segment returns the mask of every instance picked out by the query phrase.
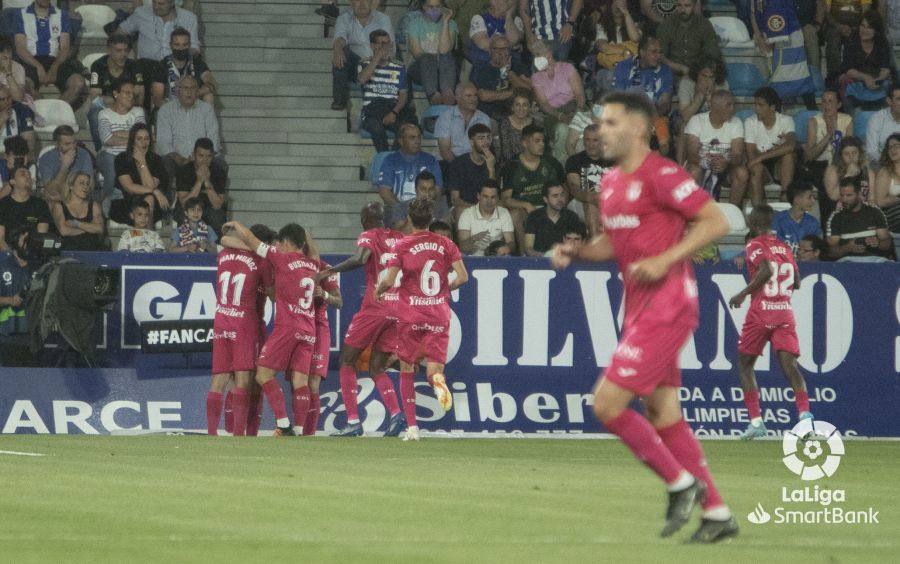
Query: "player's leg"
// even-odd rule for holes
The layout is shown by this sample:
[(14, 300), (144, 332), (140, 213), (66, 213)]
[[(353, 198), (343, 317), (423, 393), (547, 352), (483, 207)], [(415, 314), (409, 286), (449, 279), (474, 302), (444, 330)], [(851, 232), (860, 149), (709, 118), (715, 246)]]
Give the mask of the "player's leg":
[(233, 434), (234, 430), (234, 418), (233, 405), (234, 401), (233, 388), (231, 386), (225, 394), (224, 403), (224, 424), (226, 432)]
[(262, 406), (262, 390), (255, 378), (255, 370), (250, 372), (250, 380), (248, 407), (248, 415), (247, 419), (246, 436), (257, 436), (261, 420)]
[(227, 385), (231, 378), (231, 373), (224, 373), (214, 374), (212, 377), (211, 385), (206, 398), (206, 409), (207, 429), (209, 435), (217, 435), (218, 424), (221, 416), (224, 400), (223, 393)]
[(417, 424), (416, 411), (415, 375), (416, 367), (414, 363), (408, 363), (400, 360), (400, 389), (404, 415), (407, 423), (407, 428), (403, 440), (406, 441), (419, 441), (419, 429)]
[(250, 371), (236, 371), (234, 374), (234, 385), (231, 392), (233, 399), (233, 435), (238, 436), (244, 436), (246, 432), (249, 404), (249, 397)]
[(293, 435), (293, 431), (290, 425), (290, 420), (287, 413), (283, 391), (276, 377), (277, 369), (269, 368), (258, 364), (256, 374), (256, 382), (260, 385), (262, 392), (270, 406), (276, 419), (276, 436), (287, 435)]
[(444, 363), (429, 360), (426, 366), (428, 382), (432, 387), (439, 402), (445, 411), (449, 411), (452, 407), (452, 396), (446, 384), (446, 379), (444, 373)]
[(310, 375), (308, 384), (310, 397), (309, 407), (306, 419), (303, 425), (303, 435), (310, 436), (315, 435), (317, 428), (321, 406), (319, 391), (322, 376), (316, 375)]
[(778, 350), (777, 355), (784, 374), (792, 387), (795, 397), (795, 402), (798, 414), (798, 419), (813, 418), (809, 406), (809, 397), (805, 380), (797, 365), (797, 356), (791, 352), (783, 350)]
[(344, 346), (341, 352), (339, 376), (339, 383), (347, 417), (347, 425), (338, 435), (343, 436), (362, 436), (362, 427), (359, 416), (358, 405), (358, 382), (356, 370), (356, 363), (364, 349), (347, 343), (345, 338)]
[(292, 404), (294, 420), (294, 433), (299, 436), (304, 434), (303, 432), (310, 405), (310, 397), (309, 378), (308, 374), (294, 370), (291, 374), (291, 380), (293, 389), (292, 400)]
[(391, 353), (375, 349), (373, 349), (370, 359), (369, 369), (383, 402), (389, 413), (390, 417), (388, 428), (385, 434), (386, 437), (394, 437), (399, 435), (402, 427), (403, 419), (397, 396), (391, 379), (386, 370)]
[(760, 396), (754, 370), (757, 355), (739, 352), (738, 363), (739, 375), (744, 398), (744, 402), (750, 421), (747, 428), (741, 436), (741, 440), (750, 440), (766, 436), (766, 429), (761, 415)]

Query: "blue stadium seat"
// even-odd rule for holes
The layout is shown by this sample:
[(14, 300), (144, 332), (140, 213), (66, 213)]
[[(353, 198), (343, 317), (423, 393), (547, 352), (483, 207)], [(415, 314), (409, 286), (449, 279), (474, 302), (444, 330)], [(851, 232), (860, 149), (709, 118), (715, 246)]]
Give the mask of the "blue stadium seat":
[(752, 96), (756, 90), (764, 86), (767, 83), (758, 68), (753, 63), (727, 63), (727, 79), (732, 91), (735, 96)]
[(870, 111), (858, 111), (854, 116), (854, 136), (858, 137), (865, 143), (869, 119), (876, 112)]
[(795, 124), (795, 133), (798, 143), (805, 144), (807, 139), (807, 129), (808, 121), (820, 112), (816, 110), (803, 110), (793, 115), (793, 117)]
[(445, 105), (432, 105), (424, 111), (421, 121), (421, 125), (424, 139), (435, 139), (434, 134), (435, 124), (438, 118), (447, 110), (452, 107)]
[(755, 115), (755, 111), (752, 109), (742, 109), (735, 112), (735, 116), (739, 118), (742, 122), (743, 121), (752, 116)]
[(386, 151), (384, 152), (380, 152), (375, 155), (371, 161), (368, 173), (370, 183), (374, 183), (377, 179), (377, 176), (380, 170), (382, 164), (384, 160), (392, 151)]

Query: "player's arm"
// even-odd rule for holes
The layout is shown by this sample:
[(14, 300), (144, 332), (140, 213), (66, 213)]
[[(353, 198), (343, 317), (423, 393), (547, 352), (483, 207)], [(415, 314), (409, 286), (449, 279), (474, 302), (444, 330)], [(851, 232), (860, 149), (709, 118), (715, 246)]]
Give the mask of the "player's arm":
[(371, 255), (371, 249), (364, 247), (357, 247), (356, 254), (336, 265), (321, 271), (316, 275), (317, 281), (335, 274), (350, 271), (365, 265)]
[(220, 239), (219, 244), (223, 247), (233, 249), (237, 249), (241, 250), (250, 251), (251, 249), (245, 244), (239, 238), (235, 236), (226, 235)]
[(594, 237), (585, 245), (578, 247), (570, 243), (556, 244), (552, 249), (551, 261), (555, 269), (563, 269), (568, 267), (573, 260), (593, 262), (602, 262), (612, 260), (615, 255), (612, 243), (606, 233)]
[(740, 307), (746, 297), (756, 292), (764, 286), (771, 276), (772, 271), (768, 260), (760, 260), (759, 268), (754, 277), (745, 288), (729, 300), (730, 307), (735, 308)]
[(385, 277), (379, 281), (375, 289), (375, 293), (376, 299), (380, 300), (381, 296), (389, 289), (393, 287), (400, 270), (399, 266), (392, 266), (387, 269)]
[(449, 289), (451, 292), (457, 289), (466, 283), (469, 277), (467, 270), (462, 260), (457, 260), (451, 265), (457, 277), (449, 283)]
[[(223, 224), (223, 231), (233, 230), (234, 235), (242, 244), (246, 246), (245, 250), (257, 251), (262, 243), (250, 230), (237, 221), (231, 221)], [(224, 240), (226, 237), (223, 237), (222, 246), (230, 247)]]
[(317, 285), (315, 291), (315, 296), (322, 299), (329, 305), (338, 309), (342, 308), (343, 302), (339, 285), (335, 284), (328, 289), (326, 289), (321, 285)]

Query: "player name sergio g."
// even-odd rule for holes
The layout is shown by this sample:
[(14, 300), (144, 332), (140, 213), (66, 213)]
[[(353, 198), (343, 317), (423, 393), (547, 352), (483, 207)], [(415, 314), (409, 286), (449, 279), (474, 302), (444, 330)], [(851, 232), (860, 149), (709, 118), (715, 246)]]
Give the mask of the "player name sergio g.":
[(445, 252), (444, 246), (433, 242), (423, 242), (415, 245), (409, 249), (409, 253), (414, 255), (422, 251), (436, 251), (443, 255)]

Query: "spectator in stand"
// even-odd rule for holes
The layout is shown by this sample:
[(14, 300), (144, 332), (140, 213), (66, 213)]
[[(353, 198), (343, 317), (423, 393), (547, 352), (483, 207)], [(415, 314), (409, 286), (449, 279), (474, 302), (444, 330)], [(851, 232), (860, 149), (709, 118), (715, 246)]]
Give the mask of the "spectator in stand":
[(433, 175), (440, 192), (444, 184), (439, 164), (436, 158), (429, 153), (421, 151), (421, 131), (416, 124), (407, 123), (402, 125), (399, 132), (400, 149), (386, 156), (373, 183), (383, 201), (385, 209), (385, 225), (392, 225), (403, 217), (400, 213), (399, 204), (414, 199), (416, 190), (416, 179), (422, 171), (428, 171)]
[(452, 52), (456, 44), (458, 30), (456, 22), (452, 20), (453, 11), (444, 6), (443, 0), (420, 0), (421, 15), (410, 20), (407, 32), (407, 43), (410, 55), (415, 59), (409, 70), (412, 81), (422, 85), (427, 98), (432, 105), (452, 105), (456, 103), (454, 89), (457, 79), (457, 66)]
[(615, 67), (615, 90), (645, 93), (652, 100), (656, 108), (658, 116), (655, 122), (655, 132), (661, 154), (667, 155), (670, 147), (670, 139), (668, 121), (674, 88), (672, 69), (661, 61), (659, 40), (652, 36), (646, 35), (641, 38), (637, 56), (622, 61)]
[(544, 131), (535, 125), (525, 127), (522, 133), (523, 150), (518, 159), (508, 162), (501, 171), (501, 204), (510, 211), (514, 224), (518, 250), (525, 251), (524, 225), (527, 215), (543, 205), (543, 189), (546, 184), (564, 185), (565, 177), (562, 166), (554, 157), (545, 154)]
[[(597, 197), (601, 180), (605, 174), (611, 170), (615, 163), (604, 158), (602, 151), (602, 145), (599, 126), (591, 123), (584, 131), (584, 150), (568, 159), (565, 164), (566, 180), (569, 196), (572, 202), (580, 202), (582, 214), (590, 234), (597, 235), (601, 232)], [(570, 203), (569, 209), (575, 208), (576, 214), (579, 206), (574, 206)]]
[(533, 46), (536, 41), (546, 42), (553, 57), (558, 61), (566, 61), (573, 43), (575, 26), (583, 6), (583, 0), (519, 0), (519, 14), (523, 21), (527, 43), (534, 54)]
[(516, 88), (531, 89), (531, 83), (529, 77), (521, 75), (511, 67), (510, 42), (506, 37), (500, 34), (494, 34), (489, 41), (491, 57), (489, 62), (476, 64), (471, 71), (470, 78), (473, 84), (478, 88), (477, 93), (479, 101), (478, 109), (497, 121), (509, 113), (509, 102)]
[(497, 35), (507, 38), (511, 59), (511, 68), (519, 75), (528, 75), (528, 68), (523, 68), (522, 51), (523, 24), (521, 18), (516, 15), (518, 5), (514, 0), (490, 0), (486, 11), (471, 17), (469, 28), (469, 43), (467, 51), (467, 57), (473, 66), (483, 65), (489, 63), (493, 59), (490, 47), (490, 40)]
[(590, 106), (588, 111), (580, 112), (576, 112), (569, 124), (567, 130), (567, 136), (565, 140), (565, 150), (566, 158), (574, 155), (584, 148), (583, 140), (584, 130), (589, 126), (593, 124), (600, 125), (602, 116), (603, 107), (602, 100), (605, 95), (598, 90), (594, 92), (595, 96)]
[(103, 239), (105, 227), (103, 214), (99, 203), (91, 201), (90, 195), (93, 181), (90, 174), (78, 170), (74, 170), (68, 174), (62, 190), (62, 200), (51, 204), (51, 214), (55, 224), (56, 231), (61, 235), (62, 250), (81, 251), (100, 251), (105, 250)]
[(4, 123), (6, 127), (0, 128), (0, 141), (13, 136), (21, 136), (28, 144), (30, 153), (34, 152), (35, 144), (34, 121), (34, 113), (29, 107), (22, 103), (13, 101), (9, 88), (0, 85), (0, 123)]
[(826, 19), (824, 0), (794, 0), (793, 5), (802, 31), (807, 59), (809, 66), (821, 70), (821, 52), (819, 35)]
[(828, 245), (822, 237), (817, 235), (807, 235), (800, 241), (798, 249), (797, 260), (805, 262), (818, 262), (824, 257), (828, 255)]
[(485, 250), (494, 242), (501, 241), (511, 246), (514, 240), (514, 228), (510, 213), (506, 208), (498, 205), (500, 196), (500, 186), (494, 179), (488, 179), (481, 184), (478, 195), (478, 204), (467, 208), (460, 214), (457, 229), (458, 240), (460, 249), (463, 253), (476, 256), (481, 256), (485, 254)]
[(887, 139), (894, 133), (900, 133), (900, 81), (892, 85), (888, 99), (888, 107), (878, 111), (870, 117), (867, 128), (866, 141), (866, 153), (870, 162), (877, 163)]
[(516, 160), (523, 150), (522, 139), (522, 132), (525, 127), (534, 124), (539, 125), (543, 121), (534, 116), (533, 105), (533, 95), (530, 90), (522, 89), (514, 89), (511, 104), (511, 111), (509, 115), (498, 120), (497, 149), (498, 166), (502, 166), (511, 161)]
[(512, 253), (511, 243), (507, 243), (504, 239), (491, 242), (484, 251), (484, 256), (488, 257), (492, 256), (501, 257), (506, 257), (511, 255)]
[(130, 132), (133, 126), (139, 123), (146, 123), (145, 114), (143, 108), (133, 105), (136, 87), (128, 77), (121, 77), (112, 87), (112, 103), (98, 114), (98, 132), (102, 145), (97, 155), (97, 169), (103, 177), (103, 183), (101, 190), (100, 203), (105, 214), (109, 216), (111, 201), (115, 195), (115, 189), (117, 181), (115, 162), (116, 157), (126, 150)]
[(360, 61), (372, 57), (370, 42), (370, 33), (379, 29), (387, 31), (393, 42), (394, 37), (390, 19), (383, 13), (373, 10), (370, 0), (350, 0), (351, 11), (342, 13), (336, 20), (332, 50), (332, 110), (346, 110), (349, 94), (349, 83), (356, 81)]
[(709, 111), (713, 93), (719, 90), (725, 90), (730, 91), (730, 87), (726, 79), (727, 70), (723, 60), (711, 60), (702, 62), (690, 68), (688, 76), (689, 80), (681, 80), (678, 85), (678, 97), (682, 123), (687, 124), (694, 115)]
[(545, 206), (537, 209), (528, 215), (525, 225), (525, 255), (530, 256), (544, 256), (554, 245), (562, 242), (567, 233), (575, 232), (584, 235), (586, 230), (584, 225), (575, 213), (566, 208), (567, 202), (567, 192), (563, 185), (549, 183), (544, 186), (542, 193)]
[(408, 103), (407, 83), (408, 79), (406, 69), (402, 62), (393, 58), (394, 52), (390, 35), (386, 31), (378, 29), (370, 33), (372, 57), (363, 60), (360, 64), (358, 72), (358, 81), (362, 88), (363, 94), (362, 120), (361, 127), (372, 135), (373, 144), (378, 152), (389, 151), (387, 131), (396, 133), (402, 124), (416, 121), (412, 105)]
[(491, 150), (491, 129), (485, 125), (478, 123), (469, 128), (468, 133), (471, 150), (455, 159), (447, 167), (447, 174), (446, 187), (450, 195), (454, 224), (458, 221), (459, 215), (466, 209), (476, 204), (478, 200), (478, 191), (487, 179), (496, 179), (496, 160)]
[(842, 61), (842, 51), (853, 39), (862, 18), (863, 13), (871, 7), (873, 0), (824, 0), (826, 11), (826, 25), (822, 32), (826, 47), (826, 66), (828, 70), (828, 82), (836, 81)]
[(857, 31), (844, 48), (841, 69), (841, 84), (845, 86), (845, 99), (851, 107), (870, 107), (874, 102), (880, 107), (890, 88), (890, 82), (894, 75), (893, 52), (884, 32), (883, 20), (876, 10), (869, 10), (863, 14)]
[[(754, 92), (754, 104), (755, 114), (747, 119), (744, 124), (745, 141), (748, 161), (747, 166), (750, 172), (750, 200), (753, 205), (762, 204), (765, 198), (764, 188), (766, 181), (777, 178), (783, 190), (793, 181), (796, 167), (796, 140), (794, 120), (790, 116), (780, 113), (781, 103), (777, 93), (771, 87), (764, 87)], [(741, 204), (732, 197), (732, 203)]]
[(673, 72), (684, 80), (690, 80), (689, 69), (704, 62), (724, 60), (718, 45), (718, 38), (709, 20), (703, 17), (700, 11), (699, 0), (677, 0), (677, 15), (666, 19), (657, 27), (657, 36), (660, 41), (663, 62), (670, 66)]
[(0, 252), (0, 285), (0, 365), (5, 367), (16, 366), (15, 358), (21, 356), (23, 349), (27, 351), (28, 347), (22, 347), (22, 343), (15, 336), (27, 335), (28, 331), (25, 303), (28, 289), (32, 279), (28, 266), (28, 262), (22, 259), (19, 253), (28, 235), (27, 231), (21, 231), (11, 234), (15, 243), (10, 245), (5, 251)]
[(832, 258), (841, 261), (872, 262), (884, 262), (896, 259), (893, 239), (888, 229), (886, 217), (880, 208), (864, 203), (860, 195), (860, 186), (850, 178), (842, 180), (840, 187), (840, 196), (842, 208), (835, 211), (829, 219), (826, 232)]
[(181, 78), (187, 76), (192, 76), (198, 84), (197, 96), (209, 105), (213, 106), (218, 85), (211, 71), (199, 54), (191, 51), (191, 33), (184, 28), (177, 28), (171, 33), (170, 46), (171, 52), (161, 59), (160, 66), (160, 75), (155, 78), (152, 87), (152, 97), (154, 106), (159, 107), (163, 105), (166, 100), (175, 100), (177, 96), (177, 85)]
[(808, 235), (822, 236), (822, 230), (819, 221), (808, 212), (813, 209), (816, 202), (816, 187), (811, 183), (804, 180), (796, 180), (787, 188), (787, 198), (792, 208), (776, 213), (773, 218), (772, 227), (777, 238), (788, 244), (792, 249), (795, 255), (799, 255), (800, 242)]
[[(435, 175), (426, 170), (419, 173), (415, 179), (415, 198), (426, 198), (434, 202), (432, 213), (432, 222), (445, 222), (450, 220), (450, 213), (446, 201), (436, 183)], [(394, 211), (395, 220), (392, 226), (395, 230), (408, 234), (414, 230), (408, 214), (408, 207), (410, 200), (406, 200), (395, 206)]]
[(586, 83), (592, 87), (595, 96), (614, 89), (615, 66), (630, 56), (636, 55), (641, 33), (630, 12), (626, 0), (602, 1), (596, 10), (592, 11), (586, 23), (591, 27), (587, 31), (593, 39), (590, 53), (584, 64), (589, 73)]
[(31, 81), (33, 91), (37, 92), (42, 85), (53, 84), (60, 90), (60, 98), (76, 109), (80, 106), (86, 93), (85, 69), (74, 55), (70, 41), (70, 19), (67, 11), (58, 9), (51, 4), (51, 0), (36, 0), (33, 4), (20, 10), (16, 15), (15, 24), (15, 35), (16, 55), (23, 64), (27, 78)]
[(531, 50), (535, 57), (534, 63), (537, 70), (532, 76), (532, 84), (537, 102), (544, 115), (544, 128), (550, 138), (551, 143), (557, 142), (552, 154), (562, 157), (565, 152), (564, 142), (567, 137), (567, 126), (577, 112), (583, 112), (586, 108), (586, 100), (580, 75), (573, 65), (565, 60), (556, 61), (547, 45), (541, 41), (537, 41), (532, 44)]
[[(640, 0), (641, 11), (644, 22), (645, 33), (653, 33), (665, 21), (677, 15), (678, 11), (678, 0)], [(695, 9), (699, 14), (700, 9), (699, 2)]]
[(745, 139), (744, 126), (739, 118), (734, 116), (734, 97), (729, 91), (719, 90), (713, 94), (709, 112), (694, 115), (685, 127), (687, 165), (686, 169), (700, 186), (718, 200), (722, 182), (727, 180), (731, 188), (730, 197), (731, 202), (740, 207), (744, 197), (750, 173), (743, 164), (745, 156)]
[(128, 57), (130, 49), (130, 38), (122, 33), (115, 33), (107, 38), (107, 54), (93, 63), (90, 70), (90, 89), (89, 94), (91, 102), (87, 115), (96, 152), (100, 151), (103, 145), (99, 130), (99, 115), (102, 110), (111, 107), (115, 104), (114, 95), (114, 88), (117, 83), (123, 80), (132, 82), (133, 98), (139, 101), (138, 106), (144, 100), (145, 92), (144, 84), (145, 80), (144, 74), (138, 63)]
[(0, 36), (0, 86), (5, 86), (9, 91), (14, 102), (23, 102), (30, 99), (26, 91), (27, 87), (25, 70), (23, 66), (13, 58), (14, 52), (14, 47), (12, 42), (8, 37)]
[(490, 127), (490, 118), (483, 112), (477, 109), (478, 97), (476, 86), (470, 83), (460, 83), (456, 89), (456, 105), (443, 112), (436, 122), (434, 134), (438, 141), (438, 147), (441, 158), (445, 163), (450, 163), (458, 156), (469, 152), (470, 146), (468, 135), (469, 128), (475, 124), (480, 123)]
[(767, 84), (774, 89), (782, 100), (790, 100), (801, 97), (809, 110), (815, 109), (815, 85), (807, 64), (803, 32), (792, 2), (755, 2), (751, 4), (753, 36), (759, 51), (768, 57), (771, 64), (771, 71)]
[[(839, 149), (844, 138), (853, 134), (853, 120), (851, 116), (839, 111), (841, 104), (839, 94), (836, 89), (826, 89), (822, 95), (820, 107), (821, 112), (817, 114), (807, 122), (807, 138), (804, 146), (803, 155), (806, 162), (806, 177), (816, 186), (824, 187), (824, 176), (827, 168), (834, 158), (835, 151)], [(819, 190), (819, 197), (820, 215), (824, 225), (834, 208), (834, 203), (828, 196), (827, 190)]]
[[(154, 223), (163, 217), (163, 211), (169, 210), (170, 204), (168, 193), (169, 180), (163, 159), (154, 152), (149, 127), (144, 123), (137, 123), (130, 129), (126, 150), (117, 155), (114, 160), (114, 167), (117, 187), (124, 196), (124, 210), (131, 210), (134, 199), (147, 202)], [(124, 214), (113, 210), (110, 214), (115, 221), (125, 224)]]
[(48, 234), (50, 222), (52, 221), (47, 203), (33, 194), (33, 179), (28, 167), (23, 166), (13, 168), (10, 172), (10, 183), (12, 187), (12, 191), (9, 196), (0, 201), (0, 250), (7, 250), (13, 242), (12, 235), (22, 228), (28, 229), (30, 233)]
[(215, 231), (203, 221), (204, 211), (203, 201), (199, 198), (188, 198), (184, 204), (185, 218), (173, 230), (170, 237), (169, 253), (191, 253), (206, 252), (215, 253), (218, 239)]
[[(177, 81), (177, 100), (165, 105), (158, 111), (156, 125), (157, 151), (163, 159), (169, 178), (174, 178), (178, 167), (187, 163), (191, 157), (196, 141), (201, 138), (208, 138), (212, 141), (217, 154), (215, 158), (219, 160), (222, 166), (227, 166), (219, 151), (219, 123), (212, 106), (204, 101), (197, 98), (198, 89), (196, 80), (193, 76), (185, 75)], [(163, 187), (168, 190), (168, 186)]]
[(150, 205), (143, 200), (135, 199), (131, 204), (129, 215), (132, 228), (122, 232), (116, 251), (143, 252), (162, 252), (166, 250), (165, 246), (158, 233), (151, 228), (151, 221), (152, 213)]
[(129, 35), (138, 33), (137, 52), (137, 58), (159, 61), (171, 54), (171, 48), (170, 41), (172, 32), (177, 28), (182, 28), (190, 34), (191, 42), (191, 48), (195, 53), (199, 53), (201, 48), (198, 25), (196, 15), (190, 11), (176, 6), (174, 0), (153, 0), (152, 6), (145, 5), (136, 8), (128, 18), (120, 25), (119, 30)]
[(886, 217), (890, 231), (896, 234), (900, 234), (900, 133), (895, 133), (889, 137), (885, 144), (880, 163), (881, 167), (876, 178), (874, 198), (875, 204), (881, 208)]
[(11, 193), (12, 188), (9, 182), (10, 178), (10, 171), (17, 166), (28, 166), (33, 177), (37, 177), (37, 172), (36, 168), (31, 160), (28, 144), (22, 136), (15, 136), (5, 139), (4, 158), (0, 160), (0, 182), (2, 182), (2, 187), (0, 187), (0, 199), (4, 198)]
[(211, 140), (207, 138), (200, 138), (195, 143), (191, 160), (178, 168), (176, 175), (176, 185), (178, 205), (176, 212), (176, 220), (181, 221), (188, 200), (195, 198), (200, 200), (204, 211), (202, 218), (204, 222), (213, 228), (217, 234), (221, 232), (221, 228), (227, 220), (227, 206), (226, 189), (228, 181), (226, 169), (218, 162), (214, 160), (214, 146)]
[(841, 196), (840, 187), (845, 179), (853, 182), (860, 188), (859, 197), (865, 203), (871, 203), (875, 196), (871, 192), (875, 185), (875, 173), (867, 164), (861, 141), (857, 137), (850, 136), (843, 139), (840, 146), (840, 150), (836, 153), (832, 163), (826, 169), (824, 177), (824, 185), (827, 196), (832, 202), (830, 209), (841, 208)]
[(886, 25), (886, 32), (889, 42), (893, 45), (900, 45), (900, 3), (889, 0), (882, 0), (879, 4), (879, 11)]
[(77, 171), (82, 172), (89, 176), (89, 184), (93, 184), (93, 177), (94, 173), (93, 160), (88, 150), (78, 145), (73, 128), (68, 125), (61, 125), (56, 128), (53, 133), (54, 148), (43, 153), (38, 160), (38, 185), (45, 200), (49, 202), (57, 202), (64, 198), (64, 192), (71, 172)]

